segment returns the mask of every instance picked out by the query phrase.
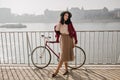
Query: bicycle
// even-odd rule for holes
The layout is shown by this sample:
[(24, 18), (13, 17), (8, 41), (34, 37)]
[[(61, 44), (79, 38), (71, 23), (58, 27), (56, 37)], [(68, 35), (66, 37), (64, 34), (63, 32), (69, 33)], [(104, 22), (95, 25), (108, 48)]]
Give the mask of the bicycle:
[[(59, 62), (59, 54), (58, 54), (55, 52), (54, 51), (48, 44), (49, 43), (54, 43), (52, 44), (57, 43), (59, 42), (54, 41), (50, 41), (48, 40), (52, 37), (49, 37), (51, 36), (45, 37), (45, 35), (41, 35), (42, 38), (44, 38), (45, 44), (45, 46), (39, 46), (33, 49), (32, 53), (31, 54), (31, 59), (34, 66), (40, 69), (42, 69), (46, 67), (50, 64), (51, 60), (51, 51), (57, 58)], [(86, 60), (86, 56), (85, 52), (81, 47), (77, 46), (76, 45), (73, 49), (74, 53), (74, 61), (68, 62), (68, 67), (74, 69), (80, 68), (80, 67), (84, 65)]]

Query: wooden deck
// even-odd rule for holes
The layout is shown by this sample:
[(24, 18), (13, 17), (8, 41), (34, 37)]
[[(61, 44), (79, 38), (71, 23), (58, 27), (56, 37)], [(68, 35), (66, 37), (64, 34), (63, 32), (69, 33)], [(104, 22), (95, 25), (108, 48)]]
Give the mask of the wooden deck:
[(85, 66), (80, 69), (76, 70), (68, 70), (70, 71), (69, 75), (67, 75), (63, 76), (62, 74), (64, 73), (64, 69), (62, 67), (61, 69), (56, 77), (54, 78), (51, 77), (51, 74), (55, 71), (56, 67), (54, 66), (50, 66), (44, 69), (38, 69), (34, 67), (22, 66), (0, 66), (0, 80), (120, 80), (120, 66), (113, 67), (109, 66)]

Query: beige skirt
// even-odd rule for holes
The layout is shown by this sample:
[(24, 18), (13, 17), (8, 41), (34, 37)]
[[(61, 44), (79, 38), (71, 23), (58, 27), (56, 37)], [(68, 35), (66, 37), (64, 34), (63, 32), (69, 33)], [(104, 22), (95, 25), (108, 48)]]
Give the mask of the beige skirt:
[(60, 40), (60, 44), (61, 52), (60, 59), (65, 62), (66, 61), (73, 61), (74, 59), (73, 46), (73, 39), (68, 35), (70, 34), (61, 34)]

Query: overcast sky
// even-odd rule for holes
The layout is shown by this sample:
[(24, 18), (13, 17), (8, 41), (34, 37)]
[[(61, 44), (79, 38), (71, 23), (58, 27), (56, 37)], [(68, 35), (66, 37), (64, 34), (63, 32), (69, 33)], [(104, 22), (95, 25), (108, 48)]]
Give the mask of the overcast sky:
[(0, 0), (0, 8), (4, 8), (3, 7), (7, 8), (11, 8), (12, 12), (13, 13), (22, 14), (26, 13), (31, 14), (43, 14), (45, 9), (54, 10), (66, 10), (66, 8), (77, 7), (81, 8), (83, 5), (84, 9), (103, 9), (101, 8), (106, 7), (110, 10), (113, 10), (115, 8), (120, 8), (120, 0)]

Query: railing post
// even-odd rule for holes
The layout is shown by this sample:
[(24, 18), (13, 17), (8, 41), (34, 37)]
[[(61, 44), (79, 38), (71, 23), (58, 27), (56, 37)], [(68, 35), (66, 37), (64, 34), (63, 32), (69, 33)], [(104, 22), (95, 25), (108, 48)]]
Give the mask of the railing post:
[(29, 58), (31, 55), (30, 53), (29, 55), (29, 49), (30, 47), (30, 52), (31, 54), (32, 49), (31, 48), (29, 39), (28, 34), (28, 32), (26, 32), (26, 37), (27, 41), (26, 39), (27, 47), (27, 51), (28, 55), (27, 53), (28, 56), (28, 66), (30, 66), (30, 58)]

